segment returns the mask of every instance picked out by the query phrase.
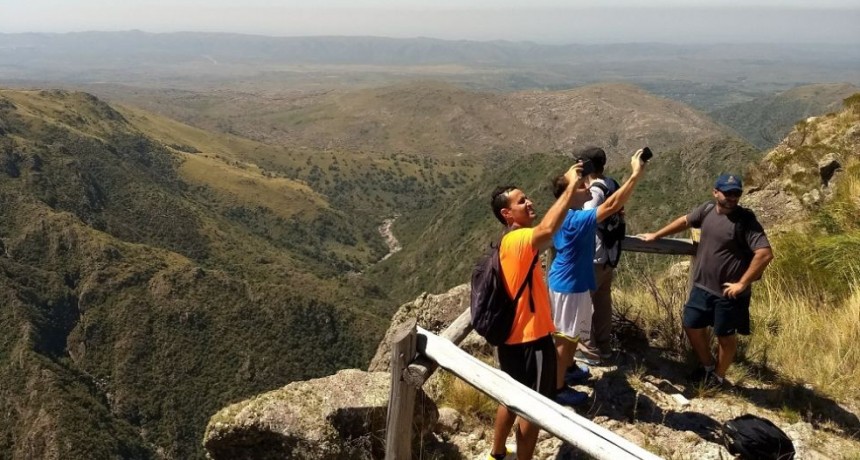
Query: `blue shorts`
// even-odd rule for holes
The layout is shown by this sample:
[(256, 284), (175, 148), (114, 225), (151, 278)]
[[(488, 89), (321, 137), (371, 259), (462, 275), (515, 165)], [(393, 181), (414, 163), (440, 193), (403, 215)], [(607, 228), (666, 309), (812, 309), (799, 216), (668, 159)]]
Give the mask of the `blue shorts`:
[(734, 299), (718, 296), (713, 294), (698, 287), (693, 287), (688, 300), (684, 307), (683, 316), (683, 324), (684, 328), (699, 329), (711, 326), (714, 330), (714, 334), (718, 336), (728, 336), (736, 334), (750, 335), (750, 319), (749, 308), (751, 295), (749, 291)]
[(552, 337), (548, 335), (535, 341), (513, 345), (504, 344), (497, 347), (496, 352), (500, 369), (522, 384), (549, 398), (553, 398), (556, 393), (556, 375), (557, 371), (556, 350)]

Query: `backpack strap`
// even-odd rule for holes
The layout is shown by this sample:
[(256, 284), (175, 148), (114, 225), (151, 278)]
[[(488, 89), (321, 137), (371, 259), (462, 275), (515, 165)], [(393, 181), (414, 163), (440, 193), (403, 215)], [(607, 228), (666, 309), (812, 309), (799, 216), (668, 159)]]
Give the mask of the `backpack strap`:
[(750, 226), (751, 212), (745, 208), (741, 207), (738, 207), (735, 212), (739, 213), (738, 218), (734, 225), (734, 231), (733, 236), (738, 249), (748, 261), (754, 257), (754, 252), (750, 247), (746, 239), (746, 233)]
[(535, 311), (531, 289), (532, 283), (532, 278), (533, 272), (540, 255), (540, 251), (537, 251), (531, 263), (530, 268), (527, 274), (526, 278), (521, 285), (516, 295), (513, 300), (514, 304), (517, 304), (524, 291), (527, 284), (530, 288), (529, 298), (530, 302), (530, 309), (533, 314)]
[(589, 188), (597, 188), (603, 192), (606, 196), (609, 192), (608, 188), (604, 183), (600, 182), (595, 182), (591, 184)]
[[(588, 188), (592, 188), (596, 187), (604, 193), (605, 198), (607, 198), (612, 194), (616, 192), (620, 188), (620, 184), (612, 177), (605, 177), (602, 182), (593, 182)], [(611, 192), (605, 182), (610, 180), (613, 185), (613, 189)]]
[[(751, 218), (751, 211), (738, 205), (735, 211), (738, 215), (737, 221), (734, 222), (733, 239), (740, 256), (748, 261), (752, 259), (754, 253), (750, 247), (746, 239), (746, 232), (749, 227), (749, 223)], [(708, 214), (715, 209), (715, 203), (711, 201), (707, 203), (703, 214), (703, 218)]]

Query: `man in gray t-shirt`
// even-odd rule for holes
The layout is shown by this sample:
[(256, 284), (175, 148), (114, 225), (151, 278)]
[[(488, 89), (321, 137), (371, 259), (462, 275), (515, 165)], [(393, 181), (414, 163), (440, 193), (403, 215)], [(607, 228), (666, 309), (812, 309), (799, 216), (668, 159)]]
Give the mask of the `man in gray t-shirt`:
[[(737, 334), (749, 335), (750, 331), (749, 306), (752, 282), (757, 281), (773, 257), (769, 242), (761, 225), (751, 211), (738, 205), (742, 190), (742, 182), (739, 176), (724, 173), (717, 180), (713, 191), (714, 201), (706, 203), (678, 218), (656, 232), (642, 235), (644, 241), (652, 241), (691, 227), (701, 229), (701, 235), (696, 254), (696, 263), (693, 269), (693, 286), (688, 300), (684, 307), (683, 324), (691, 345), (704, 368), (697, 372), (696, 380), (704, 379), (707, 384), (723, 385), (727, 370), (733, 361), (737, 346)], [(715, 360), (710, 352), (707, 329), (710, 325), (718, 339), (718, 355)]]

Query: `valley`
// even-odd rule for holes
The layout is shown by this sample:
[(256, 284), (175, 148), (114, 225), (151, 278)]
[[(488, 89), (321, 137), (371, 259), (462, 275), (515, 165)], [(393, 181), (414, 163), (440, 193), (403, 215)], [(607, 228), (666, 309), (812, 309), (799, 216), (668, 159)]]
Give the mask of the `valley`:
[[(397, 307), (425, 292), (442, 293), (468, 279), (475, 258), (500, 230), (487, 205), (493, 186), (512, 182), (529, 191), (541, 212), (552, 202), (549, 179), (569, 166), (576, 149), (595, 144), (607, 149), (609, 174), (622, 179), (630, 153), (646, 145), (656, 152), (647, 177), (627, 207), (629, 233), (643, 232), (707, 199), (714, 176), (722, 171), (742, 172), (759, 188), (782, 187), (756, 205), (779, 217), (781, 208), (765, 206), (785, 189), (811, 209), (802, 222), (819, 222), (830, 235), (815, 243), (834, 257), (855, 241), (849, 191), (838, 192), (839, 206), (805, 198), (803, 187), (815, 189), (814, 165), (823, 154), (857, 155), (849, 135), (823, 147), (797, 144), (801, 163), (768, 151), (801, 128), (826, 140), (851, 127), (852, 117), (825, 118), (859, 89), (860, 77), (852, 48), (822, 47), (817, 60), (790, 47), (581, 46), (549, 47), (527, 44), (371, 39), (274, 40), (282, 48), (259, 46), (266, 38), (206, 35), (209, 45), (194, 44), (201, 37), (127, 33), (68, 37), (0, 35), (0, 315), (0, 458), (204, 458), (200, 440), (208, 418), (226, 405), (293, 382), (367, 366)], [(646, 265), (657, 272), (667, 265), (630, 256), (622, 279)], [(85, 48), (101, 42), (97, 58), (118, 57), (99, 65)], [(775, 353), (762, 344), (752, 343), (750, 355)], [(811, 282), (782, 265), (787, 280)], [(389, 50), (363, 55), (355, 49)], [(804, 244), (787, 242), (793, 254)], [(832, 260), (815, 267), (842, 267)]]

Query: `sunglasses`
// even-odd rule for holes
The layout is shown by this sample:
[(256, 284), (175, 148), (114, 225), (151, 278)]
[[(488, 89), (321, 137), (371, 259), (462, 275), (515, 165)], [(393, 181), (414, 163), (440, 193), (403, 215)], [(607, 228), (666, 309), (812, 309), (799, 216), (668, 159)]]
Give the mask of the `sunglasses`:
[(727, 191), (721, 191), (722, 194), (727, 197), (739, 197), (742, 195), (742, 191), (736, 190), (731, 190)]

